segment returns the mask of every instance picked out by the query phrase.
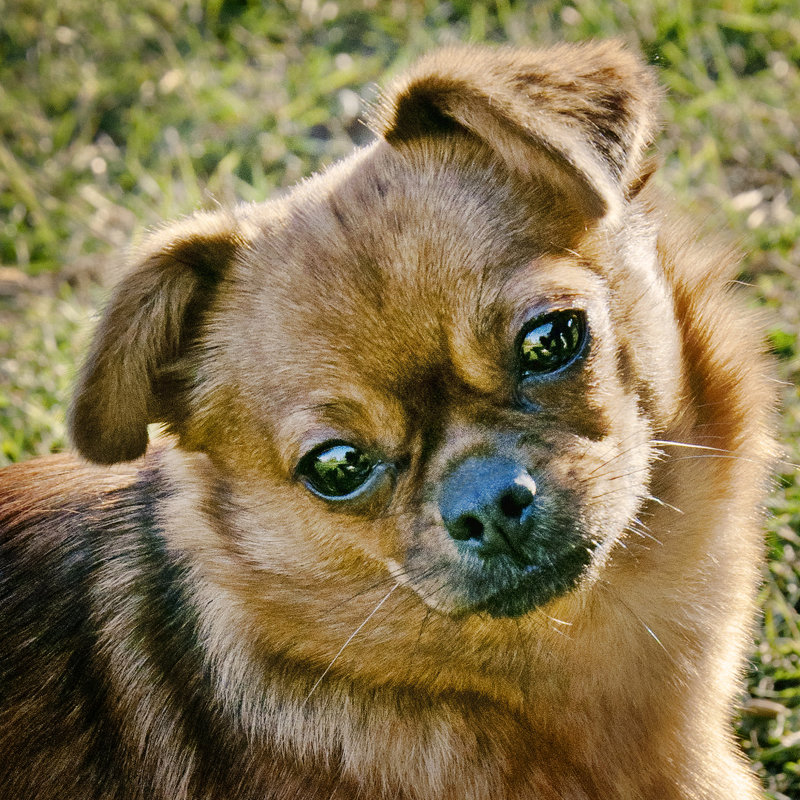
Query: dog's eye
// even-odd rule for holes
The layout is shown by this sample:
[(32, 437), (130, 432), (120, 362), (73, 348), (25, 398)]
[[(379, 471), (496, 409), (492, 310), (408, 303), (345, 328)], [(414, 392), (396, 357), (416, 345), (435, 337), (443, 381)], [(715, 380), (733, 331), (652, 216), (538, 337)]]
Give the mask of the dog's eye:
[(340, 442), (326, 442), (313, 449), (302, 458), (297, 467), (297, 473), (314, 492), (325, 498), (334, 499), (345, 498), (356, 493), (368, 480), (377, 464), (371, 458), (355, 446)]
[(518, 353), (520, 377), (524, 378), (529, 376), (554, 372), (570, 363), (580, 353), (585, 337), (585, 314), (580, 310), (564, 310), (550, 313), (534, 319), (524, 328), (519, 338)]

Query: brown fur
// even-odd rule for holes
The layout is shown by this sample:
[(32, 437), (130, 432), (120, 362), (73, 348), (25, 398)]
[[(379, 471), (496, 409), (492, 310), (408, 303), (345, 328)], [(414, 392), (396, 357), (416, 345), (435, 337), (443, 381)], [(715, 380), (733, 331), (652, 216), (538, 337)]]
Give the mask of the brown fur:
[[(103, 469), (64, 455), (6, 469), (0, 479), (0, 631), (0, 796), (36, 800), (261, 800), (268, 798), (455, 800), (754, 800), (762, 795), (733, 742), (729, 719), (751, 630), (761, 551), (758, 513), (771, 446), (769, 419), (772, 400), (756, 328), (728, 288), (736, 259), (717, 243), (699, 242), (684, 222), (671, 220), (647, 180), (658, 94), (649, 71), (617, 44), (605, 43), (538, 51), (461, 48), (426, 57), (391, 86), (373, 118), (378, 140), (276, 202), (196, 215), (151, 237), (109, 304), (78, 382), (69, 422), (78, 451), (97, 464), (132, 463)], [(592, 553), (579, 578), (536, 605), (501, 613), (481, 611), (481, 580), (443, 527), (440, 488), (466, 459), (496, 455), (524, 462), (553, 513)], [(592, 336), (587, 354), (566, 371), (530, 385), (531, 407), (518, 405), (513, 352), (519, 328), (545, 310), (583, 308)], [(388, 465), (371, 491), (348, 502), (316, 498), (295, 475), (302, 455), (330, 440), (353, 442)], [(171, 436), (147, 450), (147, 424), (164, 422)]]

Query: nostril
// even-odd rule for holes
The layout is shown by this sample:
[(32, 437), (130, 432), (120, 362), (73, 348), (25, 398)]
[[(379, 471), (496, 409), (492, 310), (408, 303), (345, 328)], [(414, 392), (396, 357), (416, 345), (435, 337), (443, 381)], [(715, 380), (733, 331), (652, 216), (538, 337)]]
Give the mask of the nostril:
[(459, 541), (466, 541), (471, 540), (482, 541), (485, 529), (484, 523), (475, 515), (465, 513), (457, 518), (455, 521), (448, 525), (448, 529), (452, 537)]
[(530, 489), (525, 486), (515, 484), (499, 498), (499, 507), (503, 516), (509, 519), (519, 520), (525, 510), (533, 501), (534, 496)]
[(476, 547), (484, 555), (518, 549), (531, 534), (533, 519), (532, 509), (537, 491), (535, 482), (524, 466), (511, 459), (497, 456), (481, 457), (467, 457), (445, 475), (439, 495), (439, 511), (446, 530), (454, 540), (469, 544), (470, 549)]
[(484, 531), (484, 525), (480, 520), (473, 516), (464, 516), (461, 521), (463, 531), (467, 534), (467, 538), (478, 540), (482, 538)]

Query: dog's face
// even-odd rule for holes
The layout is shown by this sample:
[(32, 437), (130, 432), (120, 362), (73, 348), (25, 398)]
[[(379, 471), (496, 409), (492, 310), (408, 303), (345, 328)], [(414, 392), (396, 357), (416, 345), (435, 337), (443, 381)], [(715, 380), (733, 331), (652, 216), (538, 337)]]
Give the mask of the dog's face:
[[(639, 396), (624, 369), (644, 354), (617, 324), (635, 313), (608, 277), (610, 253), (572, 255), (564, 238), (552, 239), (563, 205), (540, 203), (541, 193), (511, 180), (485, 150), (458, 136), (422, 147), (390, 148), (349, 165), (330, 191), (288, 200), (277, 230), (267, 232), (248, 257), (248, 266), (223, 293), (211, 336), (215, 344), (209, 375), (208, 413), (190, 422), (189, 433), (266, 496), (282, 498), (270, 527), (284, 528), (290, 541), (325, 531), (321, 549), (346, 547), (379, 562), (431, 606), (449, 613), (484, 610), (497, 615), (521, 615), (589, 575), (632, 521), (647, 484), (652, 420), (639, 411)], [(216, 435), (222, 416), (237, 419), (236, 437), (251, 443), (244, 454)]]
[(242, 544), (254, 574), (314, 574), (336, 570), (393, 577), (428, 607), (455, 617), (477, 612), (513, 618), (595, 584), (614, 549), (641, 535), (636, 515), (648, 493), (655, 438), (675, 414), (680, 368), (677, 326), (655, 262), (655, 241), (642, 214), (627, 205), (643, 183), (642, 151), (652, 132), (652, 81), (634, 59), (612, 45), (565, 51), (559, 67), (504, 50), (490, 58), (470, 50), (441, 54), (391, 89), (375, 124), (382, 139), (274, 204), (199, 216), (160, 233), (148, 244), (140, 267), (119, 290), (98, 337), (72, 413), (77, 445), (97, 461), (138, 457), (146, 442), (146, 422), (166, 420), (187, 450), (205, 452), (223, 479), (215, 514), (228, 502), (260, 532)]

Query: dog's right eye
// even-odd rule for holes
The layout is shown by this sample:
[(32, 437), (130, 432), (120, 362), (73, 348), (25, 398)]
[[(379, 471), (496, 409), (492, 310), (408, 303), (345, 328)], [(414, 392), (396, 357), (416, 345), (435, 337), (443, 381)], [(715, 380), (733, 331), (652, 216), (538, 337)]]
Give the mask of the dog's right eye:
[(361, 450), (353, 445), (343, 442), (326, 442), (314, 448), (301, 459), (297, 468), (297, 474), (311, 491), (324, 498), (331, 499), (348, 499), (358, 494), (368, 481), (375, 469), (377, 462)]

